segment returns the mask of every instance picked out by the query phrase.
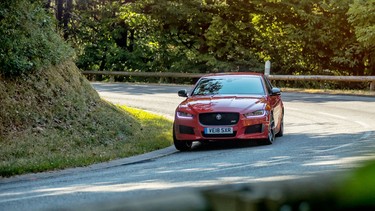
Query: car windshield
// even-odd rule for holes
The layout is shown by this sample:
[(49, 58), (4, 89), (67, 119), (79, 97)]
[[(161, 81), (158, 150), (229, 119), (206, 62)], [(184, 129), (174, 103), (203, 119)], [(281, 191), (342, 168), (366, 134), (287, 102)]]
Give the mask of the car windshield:
[(262, 83), (261, 79), (262, 78), (258, 77), (236, 76), (234, 77), (218, 77), (202, 78), (197, 85), (193, 91), (192, 95), (264, 95), (265, 93)]

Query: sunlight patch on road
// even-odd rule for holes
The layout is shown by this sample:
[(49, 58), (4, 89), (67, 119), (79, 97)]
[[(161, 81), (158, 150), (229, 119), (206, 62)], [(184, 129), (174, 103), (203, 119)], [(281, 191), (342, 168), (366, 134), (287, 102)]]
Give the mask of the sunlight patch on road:
[(56, 188), (42, 188), (20, 192), (9, 193), (5, 195), (1, 193), (1, 197), (6, 197), (6, 199), (1, 200), (0, 203), (15, 201), (26, 200), (41, 198), (51, 196), (59, 196), (71, 194), (89, 193), (87, 192), (96, 193), (101, 193), (128, 192), (138, 190), (148, 191), (153, 190), (163, 190), (177, 188), (187, 187), (194, 188), (214, 186), (226, 184), (239, 184), (257, 182), (261, 182), (278, 181), (289, 180), (293, 179), (302, 178), (301, 176), (293, 175), (283, 175), (279, 176), (275, 176), (262, 178), (246, 177), (221, 177), (216, 179), (208, 180), (195, 181), (177, 182), (173, 182), (161, 180), (152, 180), (141, 182), (130, 183), (120, 184), (103, 183), (99, 184), (77, 185), (73, 186)]

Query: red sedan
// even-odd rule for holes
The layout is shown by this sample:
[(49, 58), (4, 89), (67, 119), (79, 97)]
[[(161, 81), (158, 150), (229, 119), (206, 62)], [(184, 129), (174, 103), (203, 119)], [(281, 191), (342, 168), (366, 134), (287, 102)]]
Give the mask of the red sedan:
[(254, 139), (259, 140), (266, 144), (272, 144), (276, 136), (282, 136), (284, 128), (283, 120), (284, 110), (280, 89), (273, 87), (267, 78), (263, 74), (253, 73), (224, 73), (222, 74), (212, 74), (201, 77), (195, 85), (191, 92), (187, 92), (187, 90), (180, 90), (177, 95), (187, 98), (176, 108), (173, 131), (174, 144), (177, 150), (184, 151), (189, 150), (192, 146), (192, 142), (197, 141), (224, 140), (245, 140)]

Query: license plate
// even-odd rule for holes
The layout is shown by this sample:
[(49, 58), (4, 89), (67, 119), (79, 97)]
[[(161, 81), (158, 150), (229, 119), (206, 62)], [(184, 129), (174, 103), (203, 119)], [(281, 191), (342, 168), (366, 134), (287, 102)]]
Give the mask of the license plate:
[(233, 134), (233, 128), (231, 127), (225, 127), (223, 128), (205, 128), (204, 131), (205, 134)]

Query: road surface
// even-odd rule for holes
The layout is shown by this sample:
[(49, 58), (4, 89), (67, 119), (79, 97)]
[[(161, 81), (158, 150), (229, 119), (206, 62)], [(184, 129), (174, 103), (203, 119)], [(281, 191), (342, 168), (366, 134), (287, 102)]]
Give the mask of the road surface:
[[(277, 138), (273, 145), (259, 146), (252, 144), (227, 144), (217, 143), (210, 145), (204, 145), (196, 144), (191, 152), (179, 152), (172, 147), (148, 154), (83, 168), (68, 169), (61, 171), (26, 175), (4, 179), (0, 179), (0, 210), (30, 210), (53, 209), (72, 207), (117, 199), (138, 200), (153, 198), (165, 193), (179, 192), (183, 190), (227, 184), (255, 184), (317, 176), (323, 174), (335, 174), (355, 168), (363, 161), (374, 158), (375, 146), (375, 98), (371, 97), (317, 94), (283, 93), (282, 97), (285, 104), (285, 132), (283, 137)], [(119, 83), (92, 83), (93, 87), (98, 91), (101, 97), (115, 104), (122, 104), (143, 109), (163, 115), (168, 118), (173, 119), (174, 109), (184, 99), (177, 96), (177, 90), (190, 88), (185, 86), (148, 85)]]

